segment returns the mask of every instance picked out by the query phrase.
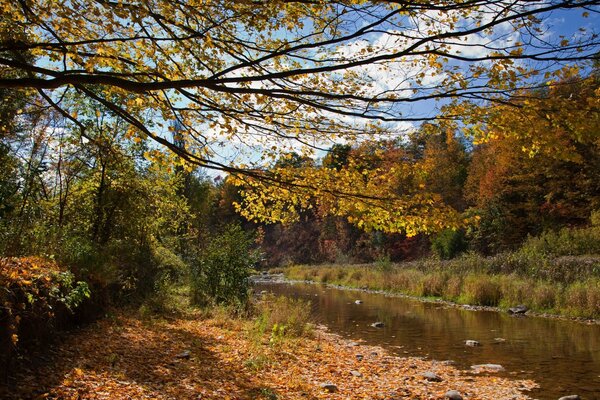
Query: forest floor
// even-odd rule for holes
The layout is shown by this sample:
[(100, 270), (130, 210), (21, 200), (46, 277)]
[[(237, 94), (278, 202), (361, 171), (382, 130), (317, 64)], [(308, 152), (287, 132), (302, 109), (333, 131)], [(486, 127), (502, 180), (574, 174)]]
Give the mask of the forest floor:
[[(13, 371), (9, 387), (0, 386), (0, 398), (15, 399), (442, 399), (448, 390), (458, 390), (465, 399), (526, 399), (526, 391), (536, 385), (530, 381), (516, 381), (498, 377), (475, 375), (443, 363), (415, 358), (390, 357), (383, 349), (351, 342), (317, 328), (309, 337), (274, 340), (268, 333), (257, 337), (251, 333), (252, 321), (221, 316), (206, 316), (197, 311), (150, 317), (135, 311), (116, 311), (111, 315), (87, 326), (65, 334), (43, 355), (29, 361)], [(442, 381), (432, 382), (423, 377), (424, 372), (434, 372)], [(332, 393), (321, 385), (331, 383), (337, 387)]]

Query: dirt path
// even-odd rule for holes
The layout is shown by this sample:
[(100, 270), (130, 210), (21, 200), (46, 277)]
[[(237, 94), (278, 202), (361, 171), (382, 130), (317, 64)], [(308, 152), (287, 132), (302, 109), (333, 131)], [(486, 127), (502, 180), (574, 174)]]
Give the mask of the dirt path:
[[(193, 316), (154, 320), (145, 320), (129, 313), (121, 313), (114, 317), (105, 319), (66, 336), (45, 359), (32, 369), (23, 368), (16, 372), (10, 388), (0, 388), (0, 398), (15, 399), (43, 398), (58, 399), (442, 399), (448, 390), (458, 390), (465, 399), (519, 399), (528, 398), (519, 390), (531, 386), (532, 382), (507, 380), (500, 378), (469, 375), (444, 364), (412, 358), (389, 357), (381, 348), (353, 344), (322, 331), (317, 331), (312, 339), (289, 339), (273, 344), (266, 338), (253, 338), (247, 331), (248, 322), (219, 319), (203, 319)], [(436, 373), (443, 381), (428, 382), (422, 375), (428, 371)], [(328, 382), (337, 385), (337, 392), (331, 393), (320, 386)]]

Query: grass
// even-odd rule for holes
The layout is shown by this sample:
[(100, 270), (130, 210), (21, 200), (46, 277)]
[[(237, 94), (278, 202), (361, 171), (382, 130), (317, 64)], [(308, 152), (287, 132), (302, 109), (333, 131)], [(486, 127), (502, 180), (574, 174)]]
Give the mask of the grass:
[(458, 260), (453, 260), (450, 268), (445, 269), (449, 263), (436, 260), (426, 260), (419, 263), (396, 264), (390, 269), (382, 270), (373, 265), (343, 265), (293, 266), (284, 270), (285, 276), (289, 279), (328, 283), (350, 287), (385, 291), (421, 297), (438, 298), (463, 304), (499, 307), (505, 309), (522, 303), (534, 311), (575, 317), (592, 318), (600, 318), (600, 278), (591, 276), (565, 283), (554, 280), (523, 276), (522, 274), (495, 266), (491, 269), (490, 265), (498, 260), (476, 263), (471, 255)]

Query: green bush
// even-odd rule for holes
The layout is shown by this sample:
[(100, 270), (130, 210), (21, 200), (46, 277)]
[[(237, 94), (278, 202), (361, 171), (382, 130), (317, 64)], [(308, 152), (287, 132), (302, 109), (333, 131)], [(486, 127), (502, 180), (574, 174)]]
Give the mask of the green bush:
[(431, 242), (432, 251), (441, 259), (450, 259), (455, 257), (466, 250), (467, 244), (464, 231), (458, 230), (446, 229), (441, 232), (432, 239)]
[(253, 241), (250, 234), (243, 231), (239, 225), (228, 225), (221, 234), (214, 237), (208, 244), (197, 260), (191, 265), (192, 291), (192, 302), (196, 304), (204, 304), (212, 302), (219, 304), (244, 305), (248, 299), (249, 283), (248, 279), (254, 266), (260, 259), (260, 252), (253, 249)]
[[(553, 256), (575, 256), (591, 254), (600, 254), (600, 226), (592, 225), (591, 227), (575, 229), (569, 228), (564, 228), (558, 231), (547, 231), (537, 237), (528, 237), (521, 248), (518, 252), (539, 258)], [(594, 220), (596, 218), (594, 213)]]

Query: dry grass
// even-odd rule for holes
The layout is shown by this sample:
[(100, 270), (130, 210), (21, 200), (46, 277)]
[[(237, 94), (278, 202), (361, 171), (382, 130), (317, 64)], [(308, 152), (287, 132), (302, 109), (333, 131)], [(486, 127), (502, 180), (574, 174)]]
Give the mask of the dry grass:
[(471, 270), (475, 268), (471, 264), (462, 268), (458, 266), (446, 272), (438, 265), (428, 263), (429, 271), (413, 268), (415, 265), (397, 265), (388, 270), (382, 271), (374, 265), (345, 266), (339, 265), (313, 266), (294, 266), (285, 270), (285, 275), (290, 279), (299, 279), (376, 290), (385, 290), (391, 292), (423, 297), (437, 297), (464, 304), (488, 306), (497, 306), (508, 308), (518, 304), (524, 304), (535, 311), (589, 318), (600, 318), (600, 278), (591, 278), (566, 285), (552, 280), (521, 276), (516, 273), (486, 272), (478, 266), (477, 272)]

